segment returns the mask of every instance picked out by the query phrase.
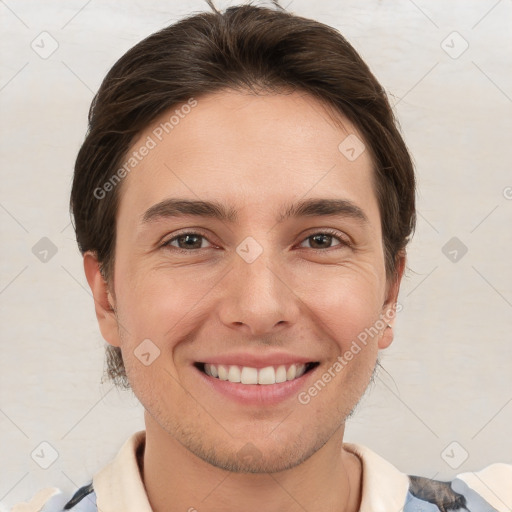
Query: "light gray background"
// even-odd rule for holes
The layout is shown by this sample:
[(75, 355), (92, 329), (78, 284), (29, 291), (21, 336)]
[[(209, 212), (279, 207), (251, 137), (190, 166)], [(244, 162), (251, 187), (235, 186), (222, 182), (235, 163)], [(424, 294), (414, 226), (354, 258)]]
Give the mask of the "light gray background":
[[(290, 11), (337, 27), (361, 54), (390, 94), (418, 170), (418, 228), (409, 250), (409, 268), (399, 298), (404, 307), (397, 320), (395, 342), (381, 355), (384, 368), (347, 426), (346, 441), (364, 443), (405, 472), (443, 479), (499, 461), (512, 463), (512, 265), (512, 140), (512, 0), (413, 1), (281, 0)], [(123, 393), (100, 381), (103, 368), (103, 345), (67, 210), (74, 159), (85, 134), (88, 106), (105, 73), (124, 52), (149, 34), (196, 10), (208, 10), (204, 1), (46, 1), (0, 0), (2, 36), (0, 79), (1, 138), (1, 180), (0, 213), (2, 243), (0, 277), (1, 330), (0, 415), (1, 443), (0, 500), (6, 508), (47, 486), (57, 486), (69, 491), (88, 482), (92, 475), (114, 456), (126, 437), (143, 426), (141, 407), (130, 393)], [(51, 444), (60, 456), (47, 470), (40, 468), (30, 456), (43, 440)], [(31, 48), (32, 40), (41, 47), (42, 31), (48, 31), (60, 46), (45, 60)], [(57, 247), (57, 253), (44, 264), (33, 254), (32, 247), (45, 236)], [(469, 249), (454, 263), (441, 250), (455, 236)], [(220, 9), (237, 2), (216, 1)], [(52, 457), (48, 447), (40, 459)], [(469, 48), (456, 59), (466, 42)]]

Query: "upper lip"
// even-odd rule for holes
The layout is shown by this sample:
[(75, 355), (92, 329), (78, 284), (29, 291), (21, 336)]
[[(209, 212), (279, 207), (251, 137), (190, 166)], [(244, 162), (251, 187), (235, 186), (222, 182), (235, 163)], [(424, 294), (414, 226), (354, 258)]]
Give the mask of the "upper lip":
[(207, 357), (197, 362), (218, 365), (223, 365), (227, 366), (232, 365), (236, 365), (257, 368), (262, 368), (270, 366), (290, 365), (295, 363), (304, 364), (317, 361), (314, 359), (281, 352), (279, 353), (256, 354), (244, 353), (235, 353), (212, 356), (213, 357)]

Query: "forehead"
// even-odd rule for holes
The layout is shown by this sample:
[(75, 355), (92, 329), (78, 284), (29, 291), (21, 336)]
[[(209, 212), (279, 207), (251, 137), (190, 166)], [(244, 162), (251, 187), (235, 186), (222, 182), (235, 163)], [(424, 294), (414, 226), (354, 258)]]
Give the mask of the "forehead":
[[(304, 199), (308, 196), (347, 199), (364, 207), (370, 217), (378, 213), (372, 183), (372, 162), (368, 151), (364, 151), (355, 159), (348, 159), (340, 149), (348, 136), (361, 138), (354, 126), (346, 118), (335, 121), (333, 111), (312, 96), (297, 92), (285, 94), (261, 95), (231, 91), (224, 91), (199, 97), (174, 107), (160, 116), (143, 131), (128, 153), (127, 158), (138, 150), (140, 159), (126, 177), (122, 185), (119, 217), (128, 210), (138, 212), (139, 222), (147, 209), (168, 197), (178, 197), (194, 200), (226, 201), (239, 212), (238, 219), (243, 219), (245, 213), (253, 216), (255, 207), (258, 211), (270, 210), (272, 203), (290, 204), (292, 199)], [(269, 211), (275, 218), (276, 211)], [(145, 146), (151, 149), (139, 151)]]

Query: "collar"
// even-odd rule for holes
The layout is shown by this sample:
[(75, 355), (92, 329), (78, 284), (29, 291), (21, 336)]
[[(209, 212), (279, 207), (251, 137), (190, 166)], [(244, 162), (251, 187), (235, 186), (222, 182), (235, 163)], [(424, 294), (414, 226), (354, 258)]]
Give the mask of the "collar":
[[(132, 435), (123, 445), (114, 459), (93, 477), (93, 485), (96, 495), (98, 510), (105, 512), (114, 512), (120, 510), (127, 512), (152, 512), (140, 473), (137, 457), (143, 453), (146, 432), (142, 430)], [(409, 485), (408, 477), (388, 462), (367, 447), (359, 444), (343, 443), (344, 448), (359, 457), (362, 462), (362, 496), (360, 508), (360, 512), (387, 512), (391, 510), (401, 510), (404, 505)]]
[(137, 451), (143, 449), (145, 442), (145, 430), (137, 432), (125, 441), (115, 458), (101, 470), (93, 476), (93, 485), (96, 495), (97, 508), (103, 512), (116, 512), (120, 510), (127, 512), (152, 512), (141, 476), (137, 460)]
[(343, 443), (344, 448), (359, 457), (362, 463), (362, 496), (359, 512), (389, 512), (389, 510), (402, 510), (404, 506), (409, 487), (409, 479), (407, 475), (399, 471), (397, 468), (367, 447), (363, 445), (350, 443)]

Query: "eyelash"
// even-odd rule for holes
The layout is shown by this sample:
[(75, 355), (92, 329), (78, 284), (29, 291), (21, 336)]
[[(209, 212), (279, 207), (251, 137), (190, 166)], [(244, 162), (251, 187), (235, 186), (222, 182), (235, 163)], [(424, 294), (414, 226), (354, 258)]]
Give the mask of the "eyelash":
[[(327, 228), (310, 234), (301, 241), (301, 243), (310, 238), (316, 235), (330, 235), (337, 239), (340, 243), (337, 245), (323, 249), (309, 249), (316, 252), (325, 252), (334, 247), (338, 247), (340, 248), (347, 247), (351, 248), (352, 244), (348, 241), (340, 236), (338, 231)], [(184, 249), (170, 245), (172, 242), (184, 236), (189, 235), (199, 236), (209, 241), (207, 236), (203, 233), (199, 232), (193, 232), (189, 231), (187, 232), (180, 233), (162, 244), (161, 247), (167, 249), (171, 248), (172, 251), (176, 251), (180, 253), (189, 253), (198, 251), (202, 249), (207, 249), (209, 248), (191, 249)]]

